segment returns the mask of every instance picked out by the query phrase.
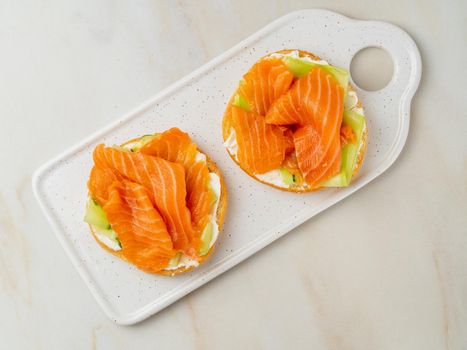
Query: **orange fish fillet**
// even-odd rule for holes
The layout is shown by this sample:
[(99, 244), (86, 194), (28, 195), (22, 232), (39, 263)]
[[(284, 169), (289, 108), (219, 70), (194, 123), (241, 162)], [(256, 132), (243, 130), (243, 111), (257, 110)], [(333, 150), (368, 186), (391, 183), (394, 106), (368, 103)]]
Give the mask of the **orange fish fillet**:
[(93, 155), (96, 166), (101, 167), (108, 167), (117, 172), (124, 178), (142, 185), (148, 190), (151, 201), (161, 213), (167, 225), (168, 231), (172, 238), (175, 249), (185, 250), (190, 247), (190, 243), (194, 241), (194, 232), (191, 221), (191, 216), (186, 204), (186, 196), (185, 173), (184, 167), (179, 164), (167, 161), (161, 158), (147, 155), (140, 153), (132, 153), (106, 147), (101, 144), (96, 147)]
[(109, 198), (109, 189), (111, 185), (115, 182), (120, 182), (122, 178), (118, 173), (111, 169), (107, 167), (102, 167), (94, 166), (91, 171), (90, 177), (88, 181), (88, 187), (90, 192), (99, 205), (103, 206), (107, 202)]
[(115, 182), (111, 187), (108, 201), (103, 208), (113, 229), (118, 233), (118, 237), (120, 241), (125, 248), (125, 258), (141, 269), (151, 272), (156, 272), (166, 267), (169, 261), (176, 253), (173, 249), (172, 241), (162, 217), (155, 207), (153, 207), (149, 193), (146, 188), (139, 184), (124, 179), (122, 182)]
[(284, 132), (279, 126), (265, 124), (264, 117), (252, 112), (248, 112), (242, 109), (232, 106), (230, 118), (230, 122), (235, 131), (238, 145), (238, 151), (237, 155), (239, 163), (252, 173), (259, 174), (273, 170), (280, 166), (284, 159), (286, 151), (290, 144), (284, 134)]
[(203, 229), (208, 219), (210, 212), (210, 206), (213, 194), (209, 187), (209, 169), (205, 161), (199, 161), (196, 157), (198, 153), (197, 146), (191, 140), (189, 135), (176, 128), (172, 128), (157, 136), (140, 149), (140, 153), (156, 156), (165, 159), (169, 161), (178, 163), (183, 165), (185, 170), (187, 195), (187, 206), (191, 213), (191, 218), (194, 225), (199, 231)]
[(274, 101), (287, 91), (292, 83), (294, 78), (293, 74), (289, 71), (281, 59), (277, 58), (268, 58), (257, 62), (243, 77), (244, 81), (240, 84), (237, 93), (245, 97), (256, 114), (265, 115)]
[(313, 186), (328, 179), (337, 173), (340, 167), (340, 128), (342, 123), (344, 92), (342, 88), (334, 77), (319, 67), (315, 67), (306, 75), (297, 80), (289, 91), (278, 99), (269, 110), (265, 118), (266, 122), (275, 125), (302, 125), (294, 134), (294, 141), (296, 154), (299, 167), (308, 183)]

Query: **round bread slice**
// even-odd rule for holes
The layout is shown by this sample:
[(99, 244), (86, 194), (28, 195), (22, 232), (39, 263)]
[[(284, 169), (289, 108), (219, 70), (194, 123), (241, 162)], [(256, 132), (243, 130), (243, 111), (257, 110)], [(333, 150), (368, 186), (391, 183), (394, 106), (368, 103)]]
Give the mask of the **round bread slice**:
[[(221, 233), (227, 208), (227, 198), (228, 198), (225, 181), (219, 169), (214, 161), (205, 153), (198, 149), (198, 151), (206, 156), (206, 163), (210, 173), (214, 173), (220, 178), (220, 194), (219, 201), (216, 213), (216, 222), (218, 226), (219, 233), (216, 239), (216, 243), (219, 238)], [(144, 270), (145, 272), (155, 274), (167, 276), (173, 276), (185, 273), (199, 266), (206, 261), (213, 252), (216, 245), (214, 242), (209, 250), (205, 255), (201, 256), (197, 260), (199, 264), (197, 266), (181, 267), (177, 269), (167, 270), (162, 270), (157, 272)], [(112, 254), (131, 264), (125, 257), (122, 250), (113, 250), (99, 240), (93, 227), (89, 225), (92, 234), (94, 238), (101, 247)], [(123, 147), (128, 144), (139, 140), (139, 138), (128, 141), (121, 145)]]
[[(278, 186), (272, 183), (259, 178), (257, 175), (246, 169), (239, 163), (234, 154), (233, 155), (227, 147), (226, 149), (230, 156), (237, 165), (251, 177), (260, 182), (280, 190), (290, 192), (301, 193), (318, 191), (326, 187), (305, 188), (293, 187), (286, 188)], [(228, 122), (231, 111), (232, 104), (237, 91), (235, 91), (229, 101), (225, 110), (222, 125), (222, 130), (224, 142), (227, 140), (230, 134), (230, 130), (231, 126)], [(358, 173), (361, 168), (366, 148), (368, 133), (367, 125), (365, 127), (362, 139), (362, 145), (359, 150), (357, 157), (357, 161), (353, 171), (352, 178)], [(314, 54), (302, 50), (286, 49), (274, 53), (286, 55), (298, 50), (300, 57), (308, 57), (316, 61), (321, 61), (320, 57)], [(357, 98), (356, 108), (363, 108), (363, 104), (357, 95), (354, 87), (353, 87), (349, 81), (348, 91), (354, 91)], [(262, 57), (258, 62), (270, 56), (271, 54)]]

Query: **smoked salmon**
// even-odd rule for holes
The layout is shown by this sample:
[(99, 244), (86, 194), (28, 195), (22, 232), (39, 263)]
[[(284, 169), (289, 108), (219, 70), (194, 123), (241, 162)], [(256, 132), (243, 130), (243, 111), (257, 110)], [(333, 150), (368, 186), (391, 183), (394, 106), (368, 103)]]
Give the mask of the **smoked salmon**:
[(122, 146), (107, 147), (101, 143), (94, 149), (93, 156), (94, 163), (88, 182), (90, 200), (84, 220), (89, 223), (96, 238), (106, 249), (132, 263), (140, 269), (150, 272), (170, 275), (184, 272), (203, 262), (212, 250), (223, 220), (226, 202), (225, 190), (217, 167), (206, 155), (200, 152), (187, 134), (175, 127), (160, 134), (146, 135), (139, 139), (130, 141)]
[(246, 169), (259, 174), (267, 172), (276, 168), (282, 164), (288, 145), (288, 140), (284, 135), (284, 131), (280, 127), (273, 125), (269, 125), (265, 123), (264, 117), (253, 112), (248, 112), (240, 108), (233, 106), (231, 112), (231, 118), (230, 122), (236, 134), (238, 145), (238, 160)]
[(174, 248), (182, 250), (186, 249), (194, 239), (194, 232), (191, 221), (191, 216), (186, 204), (186, 196), (185, 173), (183, 166), (181, 164), (170, 162), (158, 157), (149, 156), (141, 153), (133, 153), (120, 150), (102, 145), (98, 145), (94, 151), (94, 161), (96, 166), (107, 167), (115, 171), (122, 177), (141, 184), (147, 188), (152, 202), (159, 209), (167, 224), (168, 229), (174, 243)]
[(273, 102), (288, 90), (293, 81), (294, 77), (292, 73), (288, 70), (283, 61), (277, 58), (270, 58), (261, 61), (254, 65), (247, 74), (245, 74), (240, 84), (238, 91), (239, 95), (246, 99), (250, 106), (252, 112), (264, 116)]
[(125, 248), (125, 257), (131, 262), (142, 269), (155, 272), (167, 266), (168, 262), (174, 256), (173, 244), (165, 223), (162, 217), (152, 204), (149, 193), (144, 186), (124, 179), (122, 182), (115, 182), (110, 188), (109, 199), (103, 207), (107, 215), (109, 222), (114, 230), (118, 232), (118, 236), (121, 243)]
[[(345, 70), (326, 65), (315, 56), (301, 51), (284, 50), (262, 58), (245, 74), (224, 114), (223, 129), (224, 139), (229, 152), (245, 171), (261, 180), (263, 173), (285, 169), (288, 181), (304, 180), (302, 188), (309, 190), (317, 189), (340, 172), (343, 167), (342, 160), (342, 148), (344, 144), (362, 142), (365, 126), (363, 117), (359, 115), (351, 126), (343, 123), (345, 94), (351, 89), (348, 85), (348, 74)], [(356, 135), (353, 129), (357, 129), (360, 135)], [(346, 181), (340, 181), (345, 185)]]
[(196, 144), (193, 143), (188, 135), (177, 128), (173, 128), (161, 134), (157, 135), (140, 149), (140, 153), (160, 157), (169, 161), (182, 164), (185, 170), (185, 178), (187, 193), (187, 206), (191, 213), (191, 219), (194, 225), (198, 230), (206, 224), (206, 220), (209, 215), (210, 208), (210, 204), (212, 200), (212, 192), (209, 187), (209, 171), (206, 163), (198, 161), (197, 157), (198, 153)]
[(94, 166), (91, 171), (90, 177), (88, 182), (88, 186), (89, 190), (93, 195), (93, 197), (98, 204), (102, 206), (108, 201), (109, 197), (109, 190), (111, 185), (115, 182), (119, 182), (122, 178), (113, 170), (111, 168)]

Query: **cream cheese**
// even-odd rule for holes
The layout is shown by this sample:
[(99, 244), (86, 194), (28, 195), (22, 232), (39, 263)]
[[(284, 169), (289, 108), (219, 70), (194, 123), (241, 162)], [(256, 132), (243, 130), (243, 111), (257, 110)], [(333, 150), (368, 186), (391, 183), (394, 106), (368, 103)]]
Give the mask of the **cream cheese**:
[(199, 262), (195, 259), (193, 259), (187, 256), (182, 254), (181, 256), (178, 264), (173, 266), (167, 267), (163, 270), (171, 271), (169, 270), (174, 270), (178, 269), (182, 267), (188, 268), (191, 267), (195, 267), (199, 265)]
[(96, 226), (92, 225), (91, 224), (94, 233), (98, 240), (109, 248), (115, 251), (119, 251), (122, 249), (118, 242), (110, 238), (98, 228)]
[(283, 178), (279, 169), (275, 169), (266, 173), (260, 174), (255, 174), (255, 177), (264, 182), (283, 188), (289, 188), (289, 185), (284, 182)]
[(300, 55), (299, 51), (295, 50), (286, 54), (280, 53), (273, 53), (266, 57), (282, 58), (285, 57), (290, 57), (300, 59), (300, 60), (314, 63), (322, 65), (329, 65), (328, 61), (322, 60), (315, 60), (310, 57), (306, 56), (300, 56)]
[(211, 171), (210, 175), (210, 187), (213, 191), (216, 196), (216, 201), (211, 209), (210, 216), (210, 220), (213, 229), (211, 243), (210, 241), (209, 248), (213, 246), (217, 239), (219, 234), (219, 227), (217, 223), (217, 212), (220, 200), (221, 190), (221, 184), (219, 176)]
[[(364, 116), (364, 111), (362, 107), (358, 107), (358, 97), (355, 91), (351, 90), (348, 90), (348, 92), (345, 98), (344, 102), (344, 106), (346, 110), (353, 111), (363, 116)], [(359, 145), (357, 153), (359, 155), (364, 144), (364, 142), (360, 142)], [(365, 133), (367, 129), (366, 122), (363, 130), (363, 134)], [(354, 170), (358, 168), (359, 164), (360, 163), (356, 162), (354, 168)]]
[(281, 188), (288, 188), (301, 189), (305, 189), (309, 187), (308, 183), (304, 183), (300, 185), (296, 184), (288, 184), (285, 182), (280, 170), (281, 169), (274, 169), (274, 170), (261, 174), (255, 174), (255, 177), (261, 181), (268, 183)]
[(362, 107), (357, 107), (358, 103), (358, 97), (355, 91), (351, 90), (349, 90), (345, 98), (344, 103), (345, 109), (348, 110), (354, 111), (359, 114), (363, 116), (364, 116), (364, 112)]
[(200, 152), (197, 152), (196, 156), (195, 157), (195, 162), (201, 162), (206, 163), (207, 157), (206, 159), (206, 155)]
[(235, 130), (232, 128), (230, 128), (230, 133), (227, 139), (225, 140), (224, 145), (228, 150), (231, 155), (237, 160), (238, 147), (238, 143), (237, 143)]

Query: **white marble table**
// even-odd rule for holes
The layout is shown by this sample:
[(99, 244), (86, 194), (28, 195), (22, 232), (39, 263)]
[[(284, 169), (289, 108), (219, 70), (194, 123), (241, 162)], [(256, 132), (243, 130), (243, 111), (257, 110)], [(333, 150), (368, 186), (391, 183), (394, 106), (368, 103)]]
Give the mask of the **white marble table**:
[[(6, 1), (0, 2), (0, 161), (0, 348), (5, 349), (235, 349), (284, 349), (288, 348), (341, 349), (467, 349), (467, 113), (464, 106), (467, 53), (466, 2), (445, 3), (438, 1), (416, 2), (394, 1), (379, 5), (371, 1), (352, 2), (260, 1), (142, 1), (138, 2), (92, 1)], [(48, 225), (31, 193), (31, 174), (37, 166), (124, 113), (274, 19), (295, 9), (323, 6), (355, 18), (385, 20), (399, 25), (410, 33), (419, 45), (424, 65), (422, 81), (412, 107), (411, 131), (402, 155), (389, 171), (348, 199), (317, 216), (245, 262), (143, 323), (130, 327), (117, 326), (104, 315), (71, 264)]]

